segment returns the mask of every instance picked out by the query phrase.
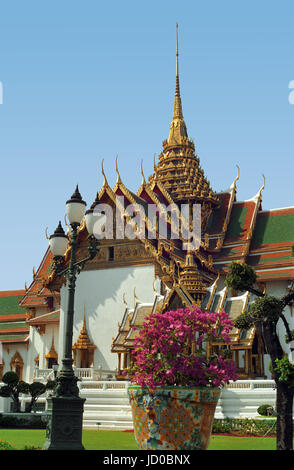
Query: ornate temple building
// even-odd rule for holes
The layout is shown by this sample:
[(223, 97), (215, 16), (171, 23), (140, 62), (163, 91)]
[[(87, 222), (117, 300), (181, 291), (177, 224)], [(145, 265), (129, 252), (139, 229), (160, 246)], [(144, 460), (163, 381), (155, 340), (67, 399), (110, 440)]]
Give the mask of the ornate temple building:
[[(99, 253), (86, 264), (77, 279), (74, 322), (73, 355), (76, 368), (82, 370), (103, 371), (122, 379), (122, 370), (128, 366), (134, 339), (146, 316), (155, 311), (160, 312), (194, 304), (209, 312), (227, 311), (233, 319), (246, 310), (254, 299), (248, 292), (232, 292), (224, 286), (225, 275), (232, 261), (244, 261), (256, 269), (259, 286), (271, 295), (283, 295), (294, 274), (294, 263), (291, 247), (294, 242), (294, 207), (263, 211), (262, 206), (263, 184), (255, 196), (243, 201), (237, 201), (237, 182), (239, 178), (239, 168), (235, 179), (226, 191), (215, 193), (200, 164), (193, 141), (189, 138), (183, 115), (180, 90), (177, 46), (176, 61), (176, 84), (172, 119), (167, 140), (163, 142), (162, 150), (154, 164), (154, 173), (146, 179), (141, 165), (141, 183), (135, 193), (123, 184), (116, 161), (117, 182), (111, 189), (102, 165), (104, 182), (93, 203), (109, 205), (128, 224), (136, 226), (136, 221), (129, 211), (130, 205), (143, 211), (140, 233), (144, 236), (131, 239), (113, 230), (116, 236), (99, 240)], [(0, 375), (7, 370), (17, 370), (26, 381), (40, 376), (62, 360), (64, 342), (64, 320), (67, 298), (66, 280), (57, 276), (52, 266), (52, 256), (48, 248), (38, 269), (33, 271), (33, 280), (26, 290), (0, 293), (0, 338), (3, 348), (3, 361), (0, 367)], [(254, 328), (247, 331), (234, 329), (230, 348), (239, 370), (239, 378), (270, 378), (268, 367), (269, 358), (264, 350), (263, 342)], [(169, 207), (185, 205), (189, 208), (183, 223), (190, 230), (194, 204), (201, 205), (201, 235), (198, 248), (185, 248), (183, 237), (177, 231)], [(85, 223), (81, 224), (78, 235), (79, 244), (77, 258), (83, 259), (87, 250), (88, 235)], [(217, 351), (225, 345), (216, 342), (209, 345), (209, 352)], [(167, 232), (163, 237), (159, 229), (164, 220)], [(70, 242), (65, 255), (65, 264), (70, 260)], [(151, 205), (157, 209), (152, 218), (147, 208)], [(292, 312), (289, 307), (285, 313), (291, 325)], [(118, 218), (114, 214), (111, 227), (115, 230)], [(284, 336), (283, 324), (278, 326), (282, 341)]]

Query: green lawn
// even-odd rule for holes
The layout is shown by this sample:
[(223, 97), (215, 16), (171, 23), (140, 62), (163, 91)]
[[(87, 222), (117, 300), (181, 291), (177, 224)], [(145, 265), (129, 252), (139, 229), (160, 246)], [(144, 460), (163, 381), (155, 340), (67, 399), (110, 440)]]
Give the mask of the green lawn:
[[(117, 431), (89, 430), (83, 430), (83, 444), (86, 450), (137, 450), (137, 446), (135, 442), (133, 433)], [(212, 435), (210, 441), (209, 450), (275, 450), (276, 442), (276, 438), (244, 437), (234, 437), (217, 435), (217, 436)], [(16, 448), (20, 450), (27, 446), (32, 446), (41, 447), (45, 441), (45, 430), (28, 430), (0, 429), (0, 440), (7, 441)]]

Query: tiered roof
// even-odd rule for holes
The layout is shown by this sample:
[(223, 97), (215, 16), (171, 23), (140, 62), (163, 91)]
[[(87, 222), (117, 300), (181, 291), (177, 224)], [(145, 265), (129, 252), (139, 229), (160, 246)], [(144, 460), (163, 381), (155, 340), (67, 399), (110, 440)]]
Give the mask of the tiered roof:
[(34, 315), (36, 308), (44, 307), (48, 307), (50, 304), (50, 298), (52, 302), (53, 298), (59, 302), (59, 293), (57, 292), (53, 293), (52, 291), (45, 287), (44, 283), (45, 283), (52, 271), (52, 254), (48, 247), (37, 271), (33, 270), (33, 279), (29, 287), (26, 287), (24, 295), (21, 300), (19, 305)]
[(11, 291), (4, 291), (0, 292), (0, 342), (7, 344), (24, 343), (28, 342), (29, 328), (26, 322), (26, 315), (23, 309), (19, 307), (20, 300), (25, 293), (25, 290), (15, 290)]

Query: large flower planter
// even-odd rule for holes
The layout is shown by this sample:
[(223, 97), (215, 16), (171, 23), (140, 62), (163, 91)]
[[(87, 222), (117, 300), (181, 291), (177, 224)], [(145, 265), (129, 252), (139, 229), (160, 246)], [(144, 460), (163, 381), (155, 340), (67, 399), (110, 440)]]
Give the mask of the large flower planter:
[(160, 450), (206, 450), (208, 446), (216, 407), (221, 392), (219, 388), (200, 387), (196, 388), (171, 386), (172, 387), (157, 387), (152, 390), (138, 386), (130, 386), (128, 389), (128, 394), (131, 406), (133, 419), (135, 439), (139, 448), (143, 450), (155, 449)]

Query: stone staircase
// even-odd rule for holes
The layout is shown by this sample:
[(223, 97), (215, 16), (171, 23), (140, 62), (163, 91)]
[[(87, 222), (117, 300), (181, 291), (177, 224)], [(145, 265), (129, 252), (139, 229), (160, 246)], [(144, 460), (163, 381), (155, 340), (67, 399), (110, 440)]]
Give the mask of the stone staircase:
[[(83, 423), (83, 428), (94, 428), (122, 430), (133, 429), (133, 424), (131, 411), (127, 394), (127, 386), (128, 382), (116, 381), (82, 381), (80, 387), (80, 396), (87, 399), (84, 406)], [(97, 427), (97, 422), (100, 423)]]
[[(98, 428), (96, 422), (100, 423), (99, 428), (104, 429), (115, 429), (122, 430), (133, 429), (132, 415), (127, 394), (127, 390), (128, 382), (120, 381), (82, 381), (80, 384), (80, 396), (85, 398), (83, 428)], [(253, 418), (260, 417), (257, 411), (259, 406), (266, 403), (270, 405), (275, 406), (276, 393), (273, 380), (241, 380), (228, 384), (222, 391), (215, 413), (215, 418), (219, 419), (230, 418)]]
[(226, 417), (231, 418), (261, 418), (257, 411), (258, 407), (263, 404), (268, 404), (275, 407), (276, 397), (276, 391), (274, 387), (274, 381), (270, 380), (238, 380), (240, 381), (233, 382), (225, 386), (222, 391), (217, 407), (216, 406), (215, 418), (222, 419)]

